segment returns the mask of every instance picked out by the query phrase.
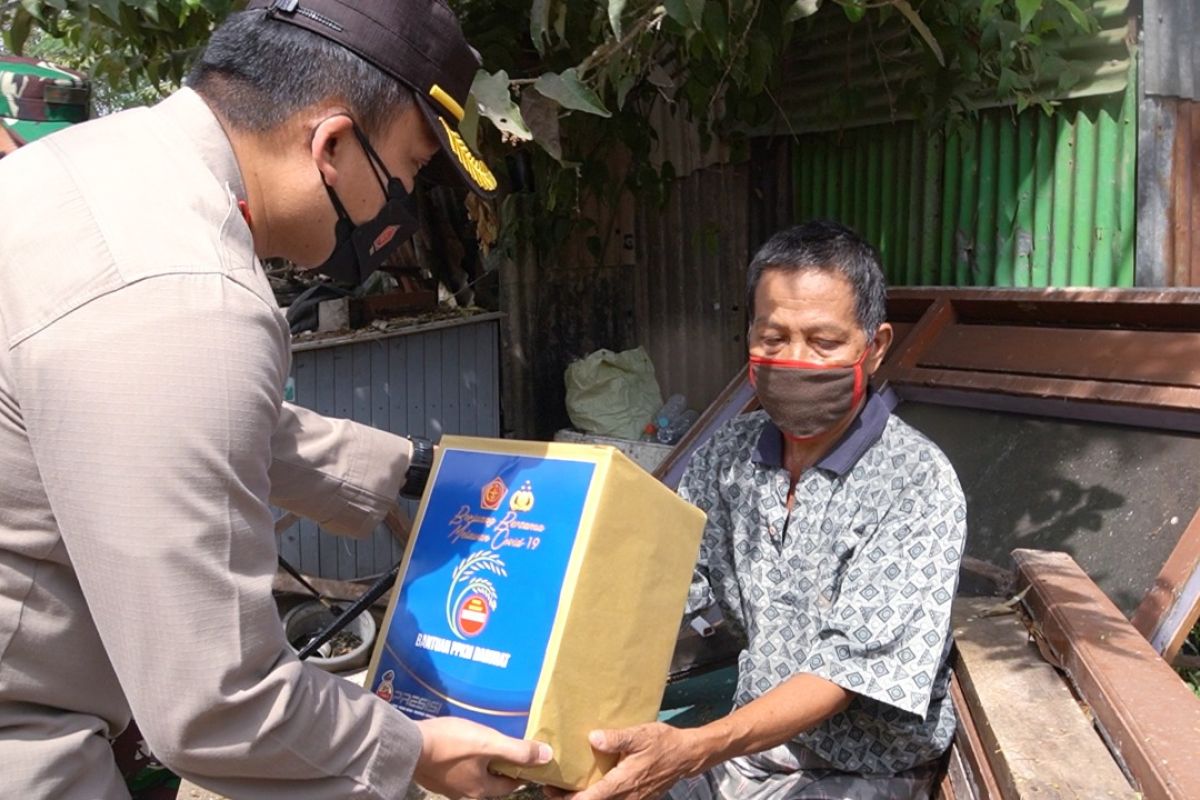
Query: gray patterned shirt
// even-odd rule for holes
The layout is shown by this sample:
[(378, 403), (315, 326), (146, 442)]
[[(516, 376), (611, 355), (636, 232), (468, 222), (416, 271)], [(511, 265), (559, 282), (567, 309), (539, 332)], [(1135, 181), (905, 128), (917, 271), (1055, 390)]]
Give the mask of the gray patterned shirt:
[[(873, 775), (892, 774), (937, 758), (949, 746), (956, 723), (948, 693), (951, 608), (964, 541), (966, 512), (963, 494), (950, 463), (933, 442), (890, 413), (894, 398), (872, 394), (843, 439), (797, 482), (792, 513), (787, 512), (788, 471), (784, 468), (782, 434), (762, 411), (743, 415), (728, 422), (694, 455), (679, 487), (680, 496), (707, 512), (708, 520), (688, 601), (689, 614), (715, 605), (747, 644), (739, 657), (735, 705), (742, 706), (798, 673), (812, 673), (855, 693), (849, 706), (792, 742), (801, 764), (815, 754), (835, 769)], [(789, 765), (774, 763), (764, 767), (786, 770)]]

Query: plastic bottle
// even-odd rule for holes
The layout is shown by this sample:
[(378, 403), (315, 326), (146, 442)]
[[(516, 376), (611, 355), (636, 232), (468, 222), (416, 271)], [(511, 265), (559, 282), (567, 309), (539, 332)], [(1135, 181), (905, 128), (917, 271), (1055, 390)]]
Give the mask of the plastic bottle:
[(663, 444), (676, 444), (686, 431), (695, 423), (699, 415), (697, 411), (691, 409), (687, 409), (673, 420), (665, 427), (659, 429), (657, 433), (658, 441)]
[(657, 441), (657, 428), (654, 422), (648, 422), (645, 427), (640, 437), (640, 441), (647, 442), (653, 442)]
[(673, 394), (666, 402), (655, 415), (653, 421), (660, 433), (664, 428), (668, 427), (675, 418), (684, 413), (687, 407), (686, 402), (686, 398), (681, 394)]

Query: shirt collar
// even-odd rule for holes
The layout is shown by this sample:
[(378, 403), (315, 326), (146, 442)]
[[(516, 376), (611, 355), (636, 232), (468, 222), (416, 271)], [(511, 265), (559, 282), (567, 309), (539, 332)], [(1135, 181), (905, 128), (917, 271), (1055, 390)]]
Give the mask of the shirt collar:
[[(836, 444), (816, 462), (815, 466), (834, 473), (840, 477), (845, 477), (865, 453), (881, 438), (891, 413), (898, 403), (898, 398), (891, 389), (886, 389), (881, 393), (869, 389), (867, 400), (859, 413)], [(783, 468), (783, 433), (768, 416), (760, 435), (752, 457), (754, 461), (765, 466)]]
[(205, 164), (221, 184), (226, 185), (236, 198), (243, 200), (246, 196), (241, 173), (232, 145), (222, 125), (203, 98), (193, 90), (185, 87), (176, 92), (155, 106), (155, 110), (169, 118), (187, 134)]

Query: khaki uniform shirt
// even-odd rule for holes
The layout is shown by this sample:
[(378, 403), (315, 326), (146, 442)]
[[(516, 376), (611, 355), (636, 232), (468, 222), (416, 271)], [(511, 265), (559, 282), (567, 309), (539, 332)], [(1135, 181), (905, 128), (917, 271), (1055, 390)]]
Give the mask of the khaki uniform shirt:
[(137, 109), (88, 123), (32, 144), (0, 163), (0, 646), (0, 795), (23, 799), (128, 798), (107, 743), (135, 717), (151, 748), (169, 767), (207, 788), (235, 798), (399, 798), (409, 782), (422, 739), (412, 722), (358, 687), (297, 661), (286, 644), (270, 591), (277, 555), (269, 503), (300, 513), (339, 533), (366, 537), (394, 502), (411, 454), (407, 440), (346, 421), (330, 419), (281, 402), (290, 359), (289, 331), (253, 251), (251, 234), (236, 205), (245, 192), (231, 146), (215, 117), (197, 94), (185, 89), (153, 109)]

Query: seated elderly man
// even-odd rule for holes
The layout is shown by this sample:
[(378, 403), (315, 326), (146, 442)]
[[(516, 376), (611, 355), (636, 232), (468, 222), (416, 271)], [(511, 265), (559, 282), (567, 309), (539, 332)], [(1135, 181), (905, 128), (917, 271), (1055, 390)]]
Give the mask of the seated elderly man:
[(844, 225), (815, 221), (776, 234), (755, 256), (748, 273), (750, 375), (763, 410), (734, 418), (694, 455), (679, 494), (708, 513), (708, 521), (688, 603), (691, 614), (714, 604), (747, 643), (739, 658), (734, 710), (725, 717), (695, 730), (656, 724), (591, 734), (596, 749), (619, 754), (621, 761), (600, 783), (577, 795), (578, 800), (642, 798), (761, 800), (927, 798), (938, 760), (950, 743), (956, 723), (948, 692), (949, 617), (964, 542), (965, 502), (954, 471), (938, 447), (890, 412), (895, 400), (867, 387), (892, 342), (892, 329), (885, 321), (885, 287), (877, 251)]

